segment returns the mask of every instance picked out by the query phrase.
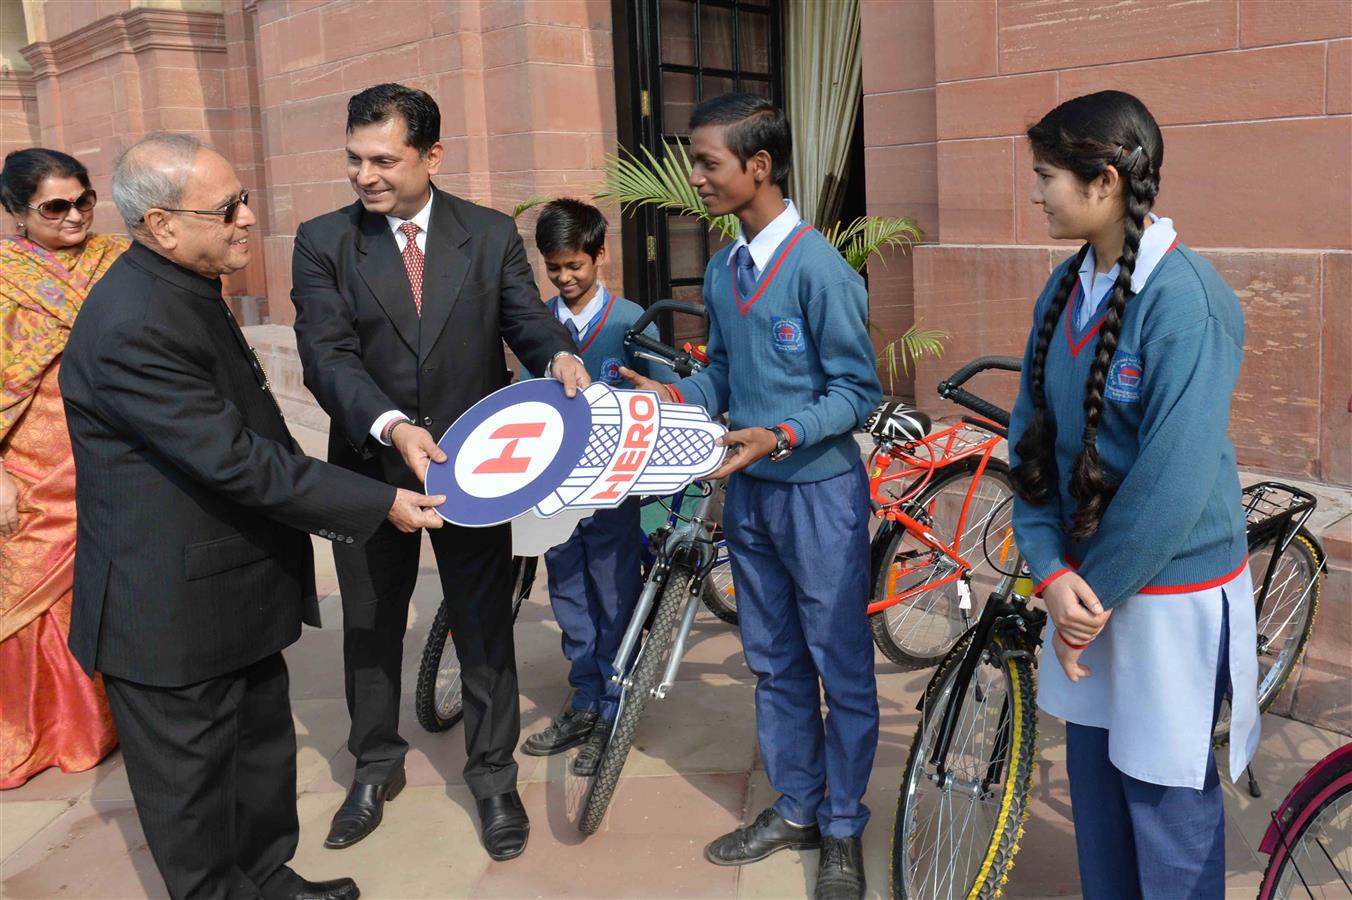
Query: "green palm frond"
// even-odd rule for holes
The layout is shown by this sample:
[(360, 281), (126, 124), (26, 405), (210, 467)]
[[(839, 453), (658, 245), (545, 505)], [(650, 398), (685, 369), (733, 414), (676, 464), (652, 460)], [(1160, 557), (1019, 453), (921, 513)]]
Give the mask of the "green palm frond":
[(872, 256), (888, 248), (894, 248), (902, 252), (921, 239), (922, 232), (912, 219), (901, 217), (887, 217), (867, 216), (858, 218), (844, 228), (840, 222), (824, 233), (828, 240), (837, 248), (856, 271), (862, 270)]
[(640, 147), (641, 158), (622, 147), (618, 155), (608, 157), (605, 174), (605, 190), (595, 195), (597, 200), (618, 199), (622, 209), (627, 210), (634, 206), (651, 205), (661, 208), (678, 210), (683, 214), (701, 219), (730, 239), (738, 234), (738, 226), (734, 216), (711, 217), (689, 180), (692, 166), (683, 144), (669, 145), (660, 161), (645, 147)]
[(901, 336), (885, 345), (877, 358), (878, 366), (886, 366), (889, 382), (889, 393), (895, 393), (895, 382), (902, 375), (909, 375), (912, 367), (925, 354), (941, 359), (945, 348), (943, 343), (948, 336), (946, 332), (938, 329), (925, 329), (913, 323)]
[(521, 214), (536, 206), (546, 203), (551, 202), (553, 198), (545, 195), (533, 195), (518, 203), (513, 209), (512, 216), (515, 219), (519, 218)]

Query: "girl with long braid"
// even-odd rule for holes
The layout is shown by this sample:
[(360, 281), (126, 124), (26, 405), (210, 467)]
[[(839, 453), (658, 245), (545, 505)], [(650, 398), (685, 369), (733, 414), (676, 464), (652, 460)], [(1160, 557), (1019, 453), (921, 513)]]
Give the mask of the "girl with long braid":
[(1223, 698), (1232, 706), (1231, 775), (1242, 773), (1258, 743), (1256, 633), (1235, 454), (1227, 435), (1230, 401), (1242, 360), (1243, 316), (1236, 296), (1209, 264), (1178, 242), (1172, 221), (1152, 214), (1164, 157), (1161, 131), (1145, 106), (1133, 96), (1109, 90), (1064, 102), (1028, 130), (1037, 176), (1031, 201), (1045, 210), (1051, 237), (1083, 241), (1079, 252), (1056, 268), (1037, 302), (1010, 430), (1015, 532), (1051, 618), (1046, 641), (1060, 665), (1043, 666), (1038, 705), (1067, 723), (1067, 759), (1082, 888), (1086, 898), (1222, 897), (1225, 877), (1222, 795), (1210, 737)]

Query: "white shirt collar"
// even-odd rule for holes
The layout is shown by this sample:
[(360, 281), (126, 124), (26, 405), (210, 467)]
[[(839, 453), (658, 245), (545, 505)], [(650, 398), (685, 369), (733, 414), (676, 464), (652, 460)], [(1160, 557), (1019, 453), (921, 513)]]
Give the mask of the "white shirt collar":
[(592, 319), (603, 309), (608, 299), (608, 293), (604, 285), (598, 281), (596, 291), (592, 299), (578, 313), (574, 314), (560, 296), (555, 297), (556, 314), (561, 323), (574, 322), (579, 331), (579, 337), (585, 337)]
[(420, 229), (419, 235), (425, 234), (429, 230), (430, 218), (435, 193), (429, 186), (429, 193), (428, 200), (418, 213), (409, 219), (403, 219), (389, 215), (385, 217), (390, 228), (398, 241), (399, 229), (404, 223), (411, 221), (418, 225)]
[[(1143, 232), (1138, 250), (1137, 261), (1131, 280), (1131, 291), (1138, 294), (1177, 238), (1172, 219), (1158, 217), (1151, 213), (1152, 225)], [(1117, 264), (1107, 273), (1103, 273), (1095, 277), (1094, 271), (1096, 262), (1093, 248), (1091, 245), (1080, 268), (1081, 285), (1086, 297), (1092, 293), (1091, 287), (1100, 279), (1116, 279), (1118, 268)]]
[(785, 209), (753, 238), (749, 243), (746, 239), (744, 232), (739, 228), (739, 235), (729, 256), (729, 264), (732, 265), (738, 247), (744, 245), (748, 246), (758, 278), (785, 239), (790, 235), (802, 220), (792, 200), (784, 199)]

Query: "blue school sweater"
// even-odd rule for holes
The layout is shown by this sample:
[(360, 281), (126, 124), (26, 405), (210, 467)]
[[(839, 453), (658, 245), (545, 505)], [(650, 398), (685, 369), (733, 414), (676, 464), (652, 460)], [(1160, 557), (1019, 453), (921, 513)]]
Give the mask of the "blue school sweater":
[(768, 480), (801, 483), (820, 481), (846, 473), (859, 463), (860, 451), (852, 435), (881, 399), (875, 355), (867, 330), (867, 292), (862, 278), (818, 231), (802, 224), (779, 246), (758, 280), (756, 293), (748, 298), (736, 296), (728, 246), (709, 260), (702, 294), (709, 318), (708, 368), (673, 385), (685, 401), (702, 405), (714, 416), (727, 411), (731, 429), (784, 424), (792, 434), (793, 454), (782, 461), (759, 460), (744, 471), (751, 476)]
[[(662, 383), (669, 383), (677, 379), (670, 367), (636, 358), (624, 344), (624, 334), (642, 315), (643, 309), (633, 302), (615, 295), (608, 295), (607, 301), (583, 337), (579, 352), (588, 373), (593, 380), (602, 381), (613, 387), (633, 388), (619, 373), (619, 367), (624, 366)], [(651, 323), (642, 333), (654, 340), (661, 339), (656, 325)], [(556, 317), (561, 299), (556, 296), (546, 303)], [(523, 367), (522, 371), (530, 377), (542, 377), (537, 373), (532, 373)]]
[[(1074, 328), (1072, 304), (1066, 304), (1047, 354), (1045, 379), (1048, 409), (1055, 422), (1059, 494), (1043, 506), (1015, 500), (1014, 523), (1017, 542), (1040, 588), (1071, 567), (1079, 570), (1106, 609), (1115, 607), (1136, 593), (1183, 593), (1224, 583), (1246, 564), (1247, 546), (1234, 448), (1227, 436), (1231, 397), (1242, 364), (1243, 314), (1234, 292), (1205, 260), (1181, 245), (1165, 255), (1141, 289), (1127, 300), (1118, 346), (1109, 370), (1096, 446), (1103, 464), (1119, 486), (1095, 535), (1084, 541), (1071, 540), (1065, 530), (1077, 505), (1067, 489), (1084, 431), (1083, 399), (1102, 315), (1083, 329)], [(1009, 428), (1011, 466), (1019, 461), (1014, 449), (1031, 419), (1030, 372), (1037, 329), (1069, 261), (1055, 270), (1034, 307), (1034, 329), (1025, 352), (1021, 387)]]

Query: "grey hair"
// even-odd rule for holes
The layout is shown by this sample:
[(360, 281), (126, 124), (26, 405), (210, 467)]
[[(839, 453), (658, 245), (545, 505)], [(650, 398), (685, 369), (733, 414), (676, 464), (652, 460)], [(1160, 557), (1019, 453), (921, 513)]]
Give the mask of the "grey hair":
[(116, 163), (112, 178), (112, 198), (129, 231), (135, 232), (142, 225), (145, 214), (152, 208), (173, 208), (180, 203), (197, 155), (205, 146), (203, 142), (190, 134), (176, 133), (157, 133), (146, 137), (129, 148)]

